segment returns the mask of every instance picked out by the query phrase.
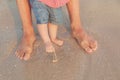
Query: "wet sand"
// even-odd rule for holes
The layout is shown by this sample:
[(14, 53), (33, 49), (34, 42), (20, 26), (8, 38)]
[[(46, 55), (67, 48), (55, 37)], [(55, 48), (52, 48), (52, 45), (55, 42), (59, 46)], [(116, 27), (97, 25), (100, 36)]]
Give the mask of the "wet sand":
[[(51, 62), (52, 58), (52, 56), (45, 53), (44, 45), (42, 41), (38, 35), (36, 28), (35, 28), (37, 39), (37, 41), (34, 46), (34, 51), (32, 57), (29, 61), (22, 61), (17, 58), (14, 53), (20, 41), (20, 40), (22, 33), (22, 26), (18, 10), (16, 5), (16, 1), (14, 0), (0, 0), (0, 80), (120, 80), (120, 76), (119, 78), (120, 72), (120, 54), (119, 56), (120, 50), (120, 42), (119, 44), (120, 36), (120, 5), (120, 1), (118, 0), (81, 0), (80, 6), (81, 10), (81, 19), (84, 26), (84, 29), (98, 41), (99, 47), (98, 45), (98, 50), (91, 55), (86, 54), (77, 44), (73, 38), (71, 37), (69, 20), (67, 14), (64, 14), (64, 26), (60, 26), (59, 29), (59, 35), (65, 42), (64, 46), (60, 48), (56, 46), (56, 49), (57, 55), (59, 59), (58, 63), (53, 63)], [(33, 17), (33, 22), (35, 27), (36, 27), (35, 20)], [(66, 9), (63, 9), (65, 12), (66, 13)]]

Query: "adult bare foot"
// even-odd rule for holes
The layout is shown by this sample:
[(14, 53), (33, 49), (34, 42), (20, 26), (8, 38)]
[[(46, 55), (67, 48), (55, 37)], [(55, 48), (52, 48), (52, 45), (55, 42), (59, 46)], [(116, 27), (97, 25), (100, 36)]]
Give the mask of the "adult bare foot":
[(31, 54), (33, 50), (33, 45), (36, 39), (35, 36), (34, 36), (28, 35), (30, 36), (23, 36), (23, 37), (20, 44), (17, 49), (15, 53), (18, 58), (25, 60), (29, 60), (31, 56)]
[(74, 30), (73, 32), (73, 36), (77, 41), (80, 46), (88, 53), (91, 53), (97, 49), (97, 41), (95, 40), (87, 34), (84, 30), (78, 29), (79, 30)]

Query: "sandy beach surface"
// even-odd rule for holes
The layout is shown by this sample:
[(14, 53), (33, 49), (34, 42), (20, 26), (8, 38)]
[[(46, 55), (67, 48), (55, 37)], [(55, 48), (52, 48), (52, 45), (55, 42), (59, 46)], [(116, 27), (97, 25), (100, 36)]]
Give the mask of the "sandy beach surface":
[(22, 26), (18, 10), (16, 3), (16, 0), (0, 0), (0, 80), (120, 80), (120, 1), (118, 0), (80, 0), (81, 4), (80, 2), (81, 19), (85, 30), (97, 40), (99, 45), (98, 46), (98, 50), (91, 55), (86, 54), (77, 44), (75, 40), (72, 38), (70, 30), (70, 26), (68, 16), (64, 7), (63, 10), (65, 14), (64, 15), (64, 26), (60, 26), (59, 29), (59, 37), (63, 39), (65, 41), (64, 45), (60, 48), (56, 46), (56, 52), (59, 60), (56, 64), (51, 62), (52, 58), (52, 56), (47, 54), (45, 51), (44, 45), (41, 39), (38, 35), (38, 33), (36, 28), (35, 19), (33, 15), (33, 23), (35, 30), (37, 38), (37, 40), (34, 46), (34, 49), (33, 54), (30, 60), (28, 61), (22, 61), (17, 58), (14, 53), (20, 41), (22, 34)]

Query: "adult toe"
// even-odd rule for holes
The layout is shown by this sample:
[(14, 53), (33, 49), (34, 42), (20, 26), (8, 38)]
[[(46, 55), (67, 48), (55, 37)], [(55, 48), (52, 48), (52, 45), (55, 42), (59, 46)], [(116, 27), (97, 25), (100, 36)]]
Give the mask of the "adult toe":
[(91, 41), (90, 44), (90, 46), (93, 51), (97, 50), (97, 41)]
[(90, 48), (89, 43), (88, 41), (82, 41), (81, 43), (81, 47), (88, 53), (92, 53), (94, 51)]
[(23, 59), (26, 61), (30, 59), (32, 51), (30, 50), (26, 50), (26, 53), (25, 51)]
[(86, 47), (85, 50), (87, 53), (92, 53), (93, 51), (90, 47)]
[(30, 59), (30, 53), (25, 53), (24, 57), (22, 58), (26, 61)]

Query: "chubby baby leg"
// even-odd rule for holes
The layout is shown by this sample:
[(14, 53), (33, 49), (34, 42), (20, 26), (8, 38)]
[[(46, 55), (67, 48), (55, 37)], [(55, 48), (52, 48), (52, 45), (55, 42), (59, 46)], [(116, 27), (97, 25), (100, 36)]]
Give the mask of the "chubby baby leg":
[(38, 24), (38, 30), (41, 37), (45, 44), (46, 50), (46, 52), (50, 53), (55, 51), (55, 48), (53, 46), (48, 33), (48, 29), (47, 24)]
[(57, 34), (58, 26), (54, 24), (50, 23), (48, 25), (49, 35), (52, 42), (59, 46), (62, 46), (64, 41), (60, 39), (57, 38)]

